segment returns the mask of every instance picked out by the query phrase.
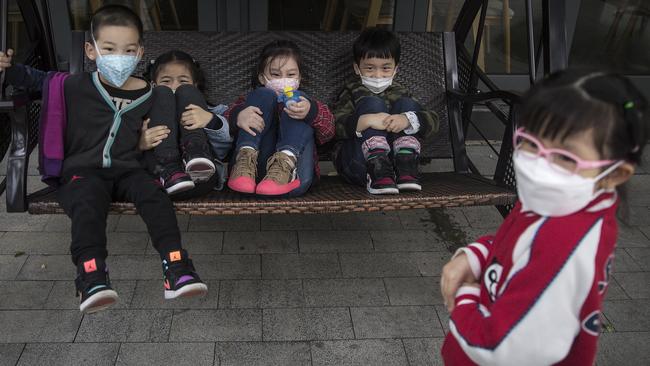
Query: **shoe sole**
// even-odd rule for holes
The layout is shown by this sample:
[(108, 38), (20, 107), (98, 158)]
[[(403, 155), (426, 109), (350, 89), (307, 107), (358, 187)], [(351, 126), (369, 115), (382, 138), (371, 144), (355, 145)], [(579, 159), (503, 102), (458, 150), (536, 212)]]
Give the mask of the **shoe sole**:
[(195, 186), (194, 182), (190, 181), (184, 181), (186, 182), (181, 182), (176, 184), (171, 187), (167, 188), (166, 191), (169, 195), (171, 195), (179, 193), (193, 189)]
[(397, 187), (399, 191), (421, 191), (422, 189), (421, 185), (416, 183), (403, 183), (399, 184), (398, 182)]
[(86, 314), (90, 314), (98, 312), (106, 309), (116, 303), (119, 299), (118, 294), (113, 290), (105, 290), (97, 293), (88, 298), (86, 301), (80, 304), (80, 311)]
[(227, 186), (233, 191), (241, 193), (250, 194), (254, 194), (256, 190), (256, 185), (254, 182), (252, 185), (248, 184), (244, 185), (239, 182), (239, 181), (241, 177), (237, 177), (239, 178), (232, 179), (228, 179)]
[(371, 188), (370, 182), (368, 182), (367, 185), (367, 191), (372, 194), (379, 195), (395, 194), (399, 194), (399, 192), (398, 188), (394, 187), (381, 188), (375, 189), (376, 188)]
[(178, 290), (165, 290), (164, 295), (165, 299), (173, 299), (181, 297), (187, 297), (202, 296), (208, 293), (208, 289), (206, 284), (200, 283), (193, 283), (195, 284), (190, 284), (182, 287)]
[(255, 193), (259, 195), (266, 196), (275, 196), (287, 194), (295, 189), (299, 188), (301, 183), (299, 179), (295, 179), (295, 180), (285, 185), (277, 185), (272, 180), (270, 184), (265, 184), (264, 180), (257, 185)]
[(206, 158), (196, 158), (189, 161), (186, 165), (186, 172), (191, 178), (194, 182), (201, 183), (209, 180), (215, 173), (216, 169), (212, 161)]

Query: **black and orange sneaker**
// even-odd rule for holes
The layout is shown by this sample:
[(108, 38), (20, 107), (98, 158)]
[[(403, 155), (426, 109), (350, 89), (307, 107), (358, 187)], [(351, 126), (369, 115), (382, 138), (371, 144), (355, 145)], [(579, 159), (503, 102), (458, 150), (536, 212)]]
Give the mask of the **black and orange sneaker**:
[(118, 295), (111, 287), (110, 281), (107, 268), (103, 260), (92, 258), (78, 264), (78, 275), (75, 281), (77, 296), (81, 298), (79, 308), (81, 312), (89, 314), (103, 310), (115, 304), (119, 299)]
[(369, 193), (382, 195), (383, 194), (398, 194), (399, 192), (395, 181), (393, 165), (388, 152), (382, 151), (383, 152), (374, 153), (369, 156), (366, 163), (367, 171), (367, 189)]
[(167, 257), (162, 261), (164, 280), (164, 295), (165, 299), (174, 299), (178, 297), (184, 297), (201, 296), (207, 294), (208, 289), (206, 284), (202, 282), (195, 270), (192, 261), (188, 258), (186, 250), (176, 250), (168, 253)]
[(397, 178), (397, 187), (400, 192), (405, 191), (421, 191), (422, 187), (420, 181), (420, 177), (418, 161), (418, 155), (413, 149), (403, 148), (395, 154), (394, 161), (395, 171)]

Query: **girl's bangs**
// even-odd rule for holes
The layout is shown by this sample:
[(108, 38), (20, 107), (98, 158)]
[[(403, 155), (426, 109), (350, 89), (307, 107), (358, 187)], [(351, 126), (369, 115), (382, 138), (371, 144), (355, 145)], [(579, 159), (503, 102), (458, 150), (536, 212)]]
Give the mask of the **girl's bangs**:
[[(565, 87), (565, 88), (545, 90), (530, 96), (527, 101), (522, 107), (519, 126), (537, 136), (550, 139), (563, 141), (569, 137), (592, 131), (595, 145), (599, 150), (603, 149), (606, 138), (611, 134), (611, 130), (615, 124), (615, 116), (612, 106), (598, 100), (585, 98), (583, 94), (575, 88)], [(605, 151), (600, 151), (602, 155)]]

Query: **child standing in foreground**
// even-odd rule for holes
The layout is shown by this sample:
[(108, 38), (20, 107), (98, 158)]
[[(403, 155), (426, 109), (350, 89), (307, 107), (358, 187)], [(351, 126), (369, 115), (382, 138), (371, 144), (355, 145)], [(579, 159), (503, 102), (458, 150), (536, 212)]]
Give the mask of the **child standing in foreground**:
[[(228, 182), (228, 187), (235, 191), (245, 193), (254, 193), (265, 196), (276, 196), (283, 195), (293, 197), (303, 195), (310, 187), (319, 174), (315, 142), (320, 145), (329, 141), (334, 135), (333, 116), (325, 104), (305, 96), (299, 90), (300, 82), (304, 75), (301, 52), (296, 44), (287, 40), (277, 40), (266, 45), (262, 51), (252, 77), (252, 90), (246, 97), (242, 97), (225, 112), (236, 140), (233, 165)], [(295, 100), (287, 101), (285, 93), (286, 89), (293, 91)], [(264, 177), (258, 184), (257, 177)]]
[(438, 130), (438, 116), (432, 111), (424, 110), (412, 97), (407, 88), (393, 81), (398, 69), (401, 51), (399, 40), (395, 34), (386, 30), (374, 28), (368, 28), (361, 33), (353, 45), (354, 70), (359, 79), (348, 83), (339, 97), (334, 109), (337, 139), (341, 140), (334, 158), (334, 164), (339, 174), (349, 183), (366, 187), (370, 194), (396, 194), (402, 191), (421, 191), (419, 176), (418, 158), (421, 148), (421, 140), (430, 140)]
[(514, 135), (514, 163), (519, 201), (494, 236), (485, 236), (458, 251), (442, 271), (441, 288), (446, 305), (451, 312), (449, 328), (442, 350), (443, 360), (450, 365), (496, 364), (501, 365), (594, 365), (598, 338), (601, 331), (601, 307), (610, 278), (617, 234), (617, 210), (619, 199), (616, 189), (629, 180), (640, 161), (647, 136), (647, 102), (627, 78), (613, 74), (561, 72), (534, 86), (524, 98), (518, 127)]
[[(86, 56), (97, 63), (98, 72), (69, 75), (58, 73), (47, 74), (23, 65), (14, 65), (7, 69), (6, 80), (13, 85), (34, 88), (46, 87), (52, 92), (44, 94), (43, 107), (63, 112), (61, 137), (64, 151), (57, 199), (72, 222), (71, 258), (77, 269), (76, 288), (82, 312), (91, 313), (105, 309), (118, 301), (118, 294), (112, 289), (108, 273), (106, 241), (106, 219), (112, 201), (132, 201), (146, 224), (154, 246), (162, 259), (164, 292), (165, 299), (205, 294), (208, 288), (199, 278), (187, 253), (181, 246), (181, 237), (172, 203), (156, 179), (142, 167), (138, 146), (143, 120), (151, 106), (151, 86), (144, 80), (130, 76), (143, 54), (142, 39), (142, 23), (134, 12), (123, 6), (109, 5), (99, 9), (93, 16), (91, 22), (92, 43), (85, 43)], [(0, 53), (0, 71), (11, 63), (11, 53)], [(49, 121), (59, 116), (45, 114), (48, 131), (55, 127)]]

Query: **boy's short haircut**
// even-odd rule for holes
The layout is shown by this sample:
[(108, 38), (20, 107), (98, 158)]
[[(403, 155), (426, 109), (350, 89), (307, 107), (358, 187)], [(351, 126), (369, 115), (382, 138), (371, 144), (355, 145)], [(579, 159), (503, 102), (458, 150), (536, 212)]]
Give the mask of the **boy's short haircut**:
[(142, 39), (143, 33), (143, 25), (141, 20), (135, 12), (126, 6), (118, 5), (105, 5), (96, 11), (91, 20), (91, 33), (96, 41), (100, 30), (103, 26), (121, 26), (132, 27), (137, 29), (140, 41)]
[(359, 66), (361, 59), (368, 58), (382, 58), (387, 59), (392, 57), (395, 61), (396, 65), (399, 64), (401, 49), (400, 43), (398, 38), (393, 32), (386, 30), (372, 27), (364, 30), (355, 41), (353, 45), (353, 54), (355, 62)]

